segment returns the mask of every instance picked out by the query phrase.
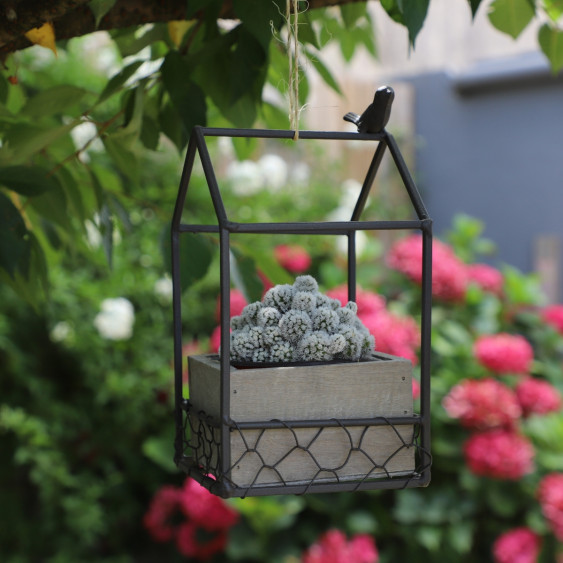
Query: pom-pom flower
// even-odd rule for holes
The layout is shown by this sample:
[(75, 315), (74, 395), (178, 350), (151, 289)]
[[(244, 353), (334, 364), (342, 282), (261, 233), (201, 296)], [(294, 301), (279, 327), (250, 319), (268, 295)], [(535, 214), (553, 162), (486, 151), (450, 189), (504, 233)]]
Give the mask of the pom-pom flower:
[(542, 320), (557, 330), (561, 334), (563, 334), (563, 304), (556, 304), (545, 307), (541, 313)]
[(494, 563), (536, 563), (540, 552), (541, 544), (541, 537), (528, 527), (520, 527), (508, 531), (498, 537), (493, 546)]
[(532, 444), (524, 437), (512, 431), (503, 429), (495, 429), (475, 434), (468, 439), (464, 446), (465, 458), (470, 470), (477, 475), (506, 480), (516, 480), (533, 471), (534, 467), (533, 463), (534, 451)]
[(519, 382), (516, 388), (516, 394), (523, 411), (524, 415), (537, 414), (545, 414), (559, 410), (562, 405), (561, 395), (555, 387), (546, 381), (530, 377), (528, 377)]
[(364, 534), (355, 535), (349, 542), (345, 535), (341, 530), (333, 529), (328, 531), (302, 555), (302, 563), (377, 563), (379, 556), (374, 540), (371, 536)]
[(160, 542), (175, 541), (177, 549), (182, 555), (201, 561), (207, 560), (217, 553), (224, 551), (227, 545), (229, 529), (237, 522), (240, 515), (221, 499), (215, 496), (192, 479), (187, 478), (183, 488), (168, 486), (162, 487), (155, 495), (143, 520), (144, 525), (154, 540)]
[(498, 427), (510, 427), (521, 416), (522, 411), (515, 393), (507, 386), (491, 378), (480, 380), (465, 380), (454, 386), (443, 400), (443, 406), (450, 417), (459, 419), (464, 426), (470, 428), (482, 429)]
[[(462, 261), (458, 259), (451, 248), (438, 240), (434, 240), (432, 250), (432, 295), (447, 301), (458, 302), (464, 299), (468, 282), (466, 266)], [(388, 263), (390, 267), (401, 272), (417, 284), (422, 283), (422, 237), (414, 234), (395, 242), (388, 255)]]
[(474, 348), (474, 353), (478, 362), (488, 369), (496, 373), (504, 373), (525, 374), (529, 373), (531, 364), (533, 359), (533, 350), (531, 346), (525, 338), (519, 335), (515, 335), (504, 333), (500, 333), (495, 335), (487, 335), (479, 337), (475, 343)]
[(341, 308), (340, 301), (319, 293), (317, 281), (310, 276), (299, 276), (293, 285), (282, 285), (271, 288), (265, 295), (262, 302), (252, 303), (243, 308), (240, 316), (231, 319), (231, 360), (259, 363), (301, 361), (329, 361), (335, 359), (358, 360), (369, 357), (375, 346), (375, 338), (357, 317), (358, 306), (351, 301)]
[(559, 541), (563, 541), (563, 473), (551, 473), (544, 477), (540, 483), (537, 494), (542, 508), (542, 512), (549, 524), (556, 537)]
[(297, 274), (305, 272), (310, 266), (312, 261), (310, 256), (304, 248), (298, 245), (278, 245), (274, 250), (274, 255), (279, 264), (290, 272)]
[(503, 290), (504, 279), (502, 273), (495, 268), (486, 264), (477, 263), (469, 265), (466, 268), (467, 276), (470, 283), (473, 283), (479, 287), (484, 291), (500, 296)]

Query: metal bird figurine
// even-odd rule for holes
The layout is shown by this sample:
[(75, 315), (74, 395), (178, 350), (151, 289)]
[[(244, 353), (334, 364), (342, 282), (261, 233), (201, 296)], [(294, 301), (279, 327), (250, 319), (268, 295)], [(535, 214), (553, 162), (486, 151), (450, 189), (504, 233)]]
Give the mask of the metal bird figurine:
[(382, 131), (388, 122), (394, 97), (394, 91), (391, 87), (383, 86), (376, 90), (373, 101), (360, 116), (352, 112), (347, 113), (343, 119), (354, 124), (358, 127), (358, 132), (363, 133), (378, 133)]

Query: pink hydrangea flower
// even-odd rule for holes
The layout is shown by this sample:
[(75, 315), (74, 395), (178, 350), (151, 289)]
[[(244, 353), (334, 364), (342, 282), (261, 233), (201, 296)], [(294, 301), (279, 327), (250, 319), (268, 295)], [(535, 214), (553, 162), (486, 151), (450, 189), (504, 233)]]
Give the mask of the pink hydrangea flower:
[(541, 544), (541, 537), (529, 528), (525, 527), (520, 527), (508, 531), (498, 537), (493, 546), (494, 563), (536, 563), (540, 552)]
[(304, 273), (310, 266), (312, 261), (308, 252), (302, 247), (298, 245), (287, 245), (283, 244), (275, 247), (274, 251), (274, 255), (279, 264), (290, 272), (295, 273)]
[[(230, 317), (239, 316), (244, 308), (248, 303), (242, 292), (237, 289), (230, 289)], [(220, 321), (221, 312), (220, 295), (217, 298), (215, 316), (217, 321)]]
[(506, 373), (525, 374), (529, 373), (530, 367), (533, 360), (533, 350), (531, 346), (525, 338), (519, 335), (515, 335), (503, 333), (492, 335), (485, 335), (478, 338), (474, 346), (474, 353), (478, 362), (488, 369), (497, 373)]
[(349, 541), (346, 538), (345, 534), (339, 530), (333, 529), (328, 531), (302, 555), (302, 563), (377, 563), (379, 556), (374, 540), (371, 536), (363, 534), (357, 535)]
[(214, 495), (198, 483), (194, 479), (188, 478), (185, 482), (182, 491), (182, 508), (187, 517), (201, 527), (210, 531), (228, 529), (236, 523), (239, 517), (238, 513), (228, 505), (220, 498)]
[(561, 395), (557, 389), (547, 381), (542, 380), (531, 377), (527, 377), (519, 382), (516, 388), (516, 394), (519, 402), (525, 415), (534, 414), (545, 414), (551, 412), (558, 411), (562, 405), (562, 400)]
[(533, 471), (534, 467), (533, 463), (534, 451), (532, 444), (524, 437), (510, 430), (502, 429), (492, 429), (472, 435), (464, 445), (464, 453), (466, 461), (470, 470), (477, 475), (506, 480), (516, 480)]
[(449, 416), (453, 418), (458, 418), (465, 427), (480, 429), (499, 427), (511, 427), (516, 420), (522, 415), (522, 410), (515, 393), (507, 386), (491, 378), (479, 380), (467, 379), (454, 386), (444, 398), (442, 403)]
[(542, 310), (541, 315), (542, 319), (548, 324), (554, 327), (559, 333), (563, 334), (563, 304), (557, 304), (555, 305), (551, 305), (546, 307)]
[(155, 541), (162, 542), (169, 541), (175, 537), (178, 525), (175, 522), (178, 516), (182, 514), (182, 490), (168, 484), (159, 489), (152, 498), (148, 511), (144, 514), (143, 524), (151, 536)]
[[(358, 307), (358, 311), (357, 313), (360, 318), (374, 313), (377, 313), (385, 309), (385, 299), (379, 294), (359, 288), (357, 288), (356, 295), (356, 303)], [(338, 299), (343, 307), (348, 301), (348, 290), (346, 285), (341, 285), (327, 292), (328, 296), (334, 299)]]
[(415, 366), (418, 362), (416, 350), (420, 344), (420, 333), (418, 327), (413, 318), (407, 317), (399, 317), (384, 309), (375, 314), (358, 316), (375, 338), (376, 346), (376, 350), (409, 359)]
[(538, 490), (538, 498), (542, 508), (543, 513), (556, 537), (559, 541), (563, 541), (563, 473), (551, 473), (544, 477), (540, 483)]
[(495, 268), (485, 264), (471, 264), (466, 267), (467, 275), (469, 281), (474, 283), (480, 287), (484, 291), (492, 293), (499, 296), (502, 295), (504, 279), (501, 272)]
[[(456, 256), (451, 248), (438, 240), (433, 240), (432, 277), (432, 295), (447, 301), (458, 302), (464, 300), (468, 281), (466, 265)], [(414, 282), (420, 284), (422, 280), (422, 237), (414, 234), (395, 242), (388, 255), (388, 263), (390, 267), (401, 272)]]
[(199, 528), (193, 521), (187, 521), (179, 526), (176, 538), (176, 545), (179, 551), (183, 556), (194, 559), (198, 561), (207, 561), (217, 553), (223, 552), (227, 546), (228, 538), (228, 531), (224, 529), (214, 531), (213, 533), (206, 532), (204, 541), (201, 538), (201, 534), (198, 533)]

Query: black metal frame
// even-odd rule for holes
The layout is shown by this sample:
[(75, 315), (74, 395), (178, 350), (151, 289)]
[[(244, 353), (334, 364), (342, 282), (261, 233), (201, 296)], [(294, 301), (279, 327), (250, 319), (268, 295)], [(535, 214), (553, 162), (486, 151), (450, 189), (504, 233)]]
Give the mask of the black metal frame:
[[(293, 139), (295, 131), (207, 128), (196, 126), (193, 130), (189, 143), (172, 222), (172, 255), (176, 423), (175, 460), (178, 466), (214, 493), (224, 497), (401, 488), (427, 486), (430, 481), (430, 363), (432, 244), (432, 222), (392, 134), (385, 131), (376, 134), (339, 132), (300, 131), (299, 139), (350, 140), (378, 143), (350, 221), (298, 223), (242, 223), (229, 220), (223, 202), (205, 139), (214, 136), (279, 139)], [(348, 300), (356, 301), (356, 255), (355, 232), (361, 230), (418, 230), (422, 232), (423, 250), (423, 263), (421, 297), (421, 391), (420, 414), (409, 417), (396, 417), (339, 421), (331, 420), (318, 420), (287, 423), (279, 420), (238, 423), (230, 418), (230, 294), (231, 276), (229, 258), (231, 233), (286, 233), (308, 235), (345, 235), (348, 239)], [(412, 424), (419, 438), (417, 444), (405, 444), (406, 447), (416, 446), (420, 458), (418, 468), (412, 476), (369, 479), (370, 475), (357, 482), (316, 483), (312, 482), (305, 485), (288, 485), (237, 487), (225, 480), (210, 478), (185, 455), (185, 432), (191, 415), (189, 401), (183, 398), (182, 357), (181, 284), (179, 262), (181, 233), (215, 233), (219, 235), (220, 257), (221, 350), (220, 355), (221, 383), (220, 395), (221, 413), (220, 420), (205, 422), (219, 431), (220, 473), (227, 476), (231, 466), (229, 433), (246, 429), (285, 428), (291, 427), (366, 426)], [(397, 168), (418, 219), (395, 221), (361, 221), (360, 217), (386, 149), (388, 149)], [(218, 225), (182, 224), (181, 218), (196, 152), (199, 154), (217, 219)], [(203, 420), (204, 413), (194, 414)]]

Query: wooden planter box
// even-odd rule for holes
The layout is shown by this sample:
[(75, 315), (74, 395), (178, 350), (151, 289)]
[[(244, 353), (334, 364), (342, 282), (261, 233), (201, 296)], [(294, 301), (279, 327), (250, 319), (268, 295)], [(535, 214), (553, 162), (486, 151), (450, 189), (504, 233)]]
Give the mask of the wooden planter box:
[[(415, 469), (415, 447), (406, 447), (413, 442), (414, 425), (348, 425), (345, 420), (384, 417), (408, 417), (413, 415), (412, 382), (412, 365), (408, 360), (376, 352), (372, 361), (367, 361), (310, 366), (237, 369), (231, 366), (230, 381), (230, 418), (236, 423), (279, 420), (287, 423), (288, 428), (233, 429), (230, 433), (230, 456), (232, 467), (227, 475), (214, 475), (218, 479), (225, 478), (238, 487), (340, 482), (344, 481), (412, 475)], [(205, 415), (220, 420), (220, 363), (216, 354), (188, 357), (191, 412), (204, 414), (190, 417), (192, 435), (209, 434), (209, 429), (200, 433)], [(192, 453), (195, 462), (208, 472), (217, 466), (221, 435), (220, 428), (211, 428), (212, 439), (195, 441)], [(320, 427), (314, 422), (332, 420), (341, 421), (338, 425)], [(310, 427), (291, 427), (291, 421), (310, 421)]]

